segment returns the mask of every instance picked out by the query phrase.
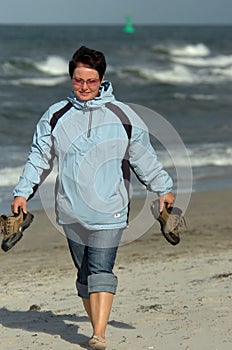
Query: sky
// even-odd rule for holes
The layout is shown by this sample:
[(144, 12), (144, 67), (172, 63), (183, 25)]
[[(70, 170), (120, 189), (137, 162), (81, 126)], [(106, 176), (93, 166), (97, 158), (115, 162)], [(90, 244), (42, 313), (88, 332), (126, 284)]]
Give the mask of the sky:
[(133, 24), (232, 24), (232, 0), (86, 0), (68, 0), (64, 1), (60, 0), (0, 0), (0, 24), (119, 24), (124, 23), (126, 16), (131, 16)]

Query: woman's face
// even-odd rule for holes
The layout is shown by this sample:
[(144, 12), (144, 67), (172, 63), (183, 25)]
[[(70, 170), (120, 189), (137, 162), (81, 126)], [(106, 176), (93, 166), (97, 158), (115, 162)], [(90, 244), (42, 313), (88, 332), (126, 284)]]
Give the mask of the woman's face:
[(79, 100), (86, 101), (94, 99), (99, 93), (99, 88), (103, 79), (101, 81), (100, 79), (97, 70), (88, 67), (83, 64), (79, 63), (74, 71), (73, 75), (72, 80), (73, 91), (75, 95)]

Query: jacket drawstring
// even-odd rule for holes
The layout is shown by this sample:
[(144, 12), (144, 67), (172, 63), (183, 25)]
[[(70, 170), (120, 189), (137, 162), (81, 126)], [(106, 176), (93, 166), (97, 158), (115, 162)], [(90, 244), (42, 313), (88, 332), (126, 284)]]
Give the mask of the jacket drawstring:
[(87, 137), (89, 138), (91, 133), (92, 119), (92, 114), (93, 112), (91, 108), (90, 110), (89, 119), (88, 128)]

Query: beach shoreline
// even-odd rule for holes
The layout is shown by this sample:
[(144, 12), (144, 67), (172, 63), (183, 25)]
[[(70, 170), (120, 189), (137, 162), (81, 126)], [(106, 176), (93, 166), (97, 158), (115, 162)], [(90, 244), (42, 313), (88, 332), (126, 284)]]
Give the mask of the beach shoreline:
[[(174, 247), (167, 242), (160, 232), (157, 222), (143, 235), (135, 241), (119, 248), (115, 269), (119, 282), (117, 294), (115, 298), (107, 332), (107, 338), (109, 342), (109, 349), (147, 349), (170, 350), (182, 349), (195, 350), (230, 350), (232, 342), (231, 290), (232, 270), (232, 242), (231, 238), (232, 226), (230, 206), (231, 191), (219, 191), (193, 193), (185, 215), (187, 226), (182, 232), (180, 244)], [(86, 348), (85, 344), (91, 334), (91, 328), (75, 289), (75, 278), (76, 272), (69, 253), (65, 238), (50, 222), (44, 211), (36, 211), (34, 222), (24, 234), (23, 239), (8, 253), (0, 252), (1, 267), (0, 314), (1, 344), (5, 344), (3, 350), (38, 349), (74, 350)], [(141, 206), (141, 200), (132, 200), (131, 211), (134, 216)]]

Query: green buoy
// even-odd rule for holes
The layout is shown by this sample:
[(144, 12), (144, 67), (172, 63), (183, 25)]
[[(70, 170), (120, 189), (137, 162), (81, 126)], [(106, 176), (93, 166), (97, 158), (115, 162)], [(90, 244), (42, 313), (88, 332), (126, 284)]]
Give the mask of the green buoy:
[(123, 29), (124, 32), (126, 33), (130, 33), (130, 34), (135, 32), (135, 29), (132, 24), (131, 18), (132, 17), (128, 16), (126, 18), (126, 24)]

